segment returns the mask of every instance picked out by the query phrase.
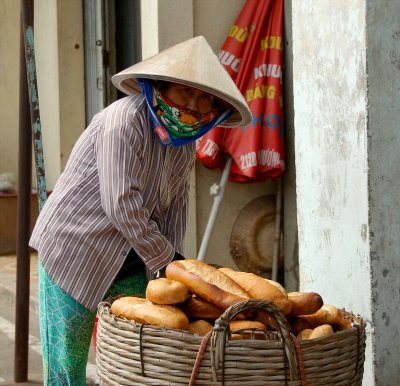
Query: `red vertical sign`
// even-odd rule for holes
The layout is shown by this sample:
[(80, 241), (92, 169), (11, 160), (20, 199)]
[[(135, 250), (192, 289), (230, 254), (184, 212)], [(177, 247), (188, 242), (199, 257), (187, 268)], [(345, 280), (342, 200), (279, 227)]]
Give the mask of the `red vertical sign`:
[(239, 128), (225, 128), (217, 127), (198, 140), (196, 153), (197, 159), (210, 168), (222, 167), (225, 161), (225, 153), (233, 159), (229, 180), (236, 182), (247, 182), (264, 181), (268, 179), (277, 177), (284, 171), (284, 137), (283, 132), (282, 71), (284, 41), (283, 36), (283, 0), (247, 0), (238, 18), (232, 27), (219, 53), (219, 59), (235, 82), (245, 98), (253, 115), (253, 119), (249, 125)]

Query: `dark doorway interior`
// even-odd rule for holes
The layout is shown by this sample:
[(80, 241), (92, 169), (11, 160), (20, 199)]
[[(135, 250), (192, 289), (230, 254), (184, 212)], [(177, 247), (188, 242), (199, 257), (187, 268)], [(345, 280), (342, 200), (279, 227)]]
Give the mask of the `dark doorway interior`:
[[(115, 43), (116, 73), (140, 61), (141, 59), (141, 46), (140, 23), (140, 0), (119, 0), (114, 2), (115, 12)], [(119, 90), (117, 93), (117, 99), (124, 95)]]

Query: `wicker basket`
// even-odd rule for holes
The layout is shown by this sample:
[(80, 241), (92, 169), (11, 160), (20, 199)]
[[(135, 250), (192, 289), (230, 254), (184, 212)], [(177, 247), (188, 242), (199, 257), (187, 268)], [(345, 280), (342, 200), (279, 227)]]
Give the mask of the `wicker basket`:
[[(271, 302), (258, 300), (247, 300), (230, 307), (216, 322), (212, 332), (203, 337), (187, 332), (137, 324), (134, 322), (115, 317), (110, 310), (110, 302), (100, 303), (96, 357), (99, 376), (103, 385), (217, 385), (256, 386), (265, 385), (274, 386), (283, 385), (298, 386), (313, 385), (317, 386), (338, 385), (349, 386), (362, 384), (365, 347), (365, 325), (362, 319), (350, 313), (344, 313), (354, 321), (354, 328), (339, 332), (329, 337), (300, 342), (290, 333), (286, 319)], [(255, 339), (229, 340), (229, 321), (242, 312), (255, 308), (267, 311), (277, 322), (280, 332), (268, 332), (265, 340)]]

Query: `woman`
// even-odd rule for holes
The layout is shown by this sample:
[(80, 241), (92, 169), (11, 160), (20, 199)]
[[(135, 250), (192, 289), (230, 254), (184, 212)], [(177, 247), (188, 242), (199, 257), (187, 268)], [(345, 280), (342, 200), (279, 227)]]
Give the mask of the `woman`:
[(113, 84), (130, 96), (115, 102), (96, 115), (76, 143), (65, 168), (39, 216), (29, 244), (39, 252), (39, 287), (40, 321), (45, 385), (85, 385), (85, 369), (98, 303), (106, 297), (122, 293), (132, 295), (144, 293), (148, 279), (174, 259), (182, 259), (182, 245), (187, 219), (189, 176), (195, 160), (195, 141), (216, 125), (241, 126), (248, 124), (251, 117), (247, 104), (203, 37), (197, 37), (177, 45), (129, 68), (114, 76)]

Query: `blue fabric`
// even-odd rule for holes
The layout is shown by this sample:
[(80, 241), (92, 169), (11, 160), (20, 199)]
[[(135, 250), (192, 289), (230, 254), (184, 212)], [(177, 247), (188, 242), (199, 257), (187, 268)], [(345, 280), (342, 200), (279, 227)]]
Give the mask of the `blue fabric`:
[[(59, 287), (48, 275), (39, 262), (39, 304), (40, 332), (42, 348), (44, 386), (86, 386), (86, 367), (89, 349), (96, 316), (96, 312), (88, 310)], [(129, 277), (114, 283), (104, 298), (123, 294), (131, 296), (145, 293), (147, 282), (145, 270)]]

